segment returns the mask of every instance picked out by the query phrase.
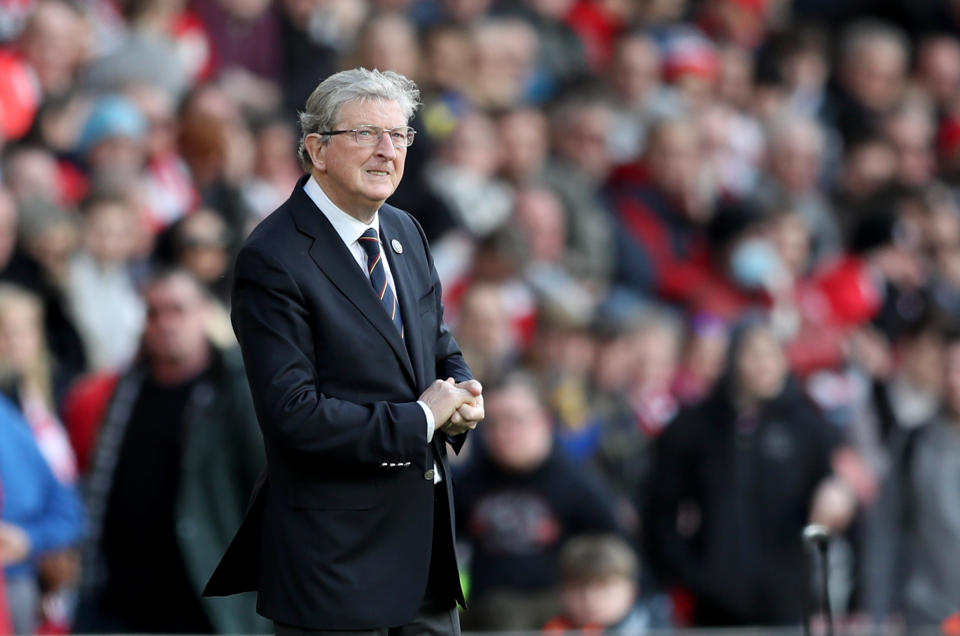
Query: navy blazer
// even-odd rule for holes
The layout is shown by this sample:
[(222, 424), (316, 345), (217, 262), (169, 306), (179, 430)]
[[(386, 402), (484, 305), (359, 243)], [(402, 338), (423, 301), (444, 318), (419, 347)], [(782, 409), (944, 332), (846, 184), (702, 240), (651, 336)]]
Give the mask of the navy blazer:
[[(472, 375), (442, 317), (441, 287), (422, 228), (409, 214), (385, 204), (379, 213), (381, 243), (391, 268), (405, 328), (404, 341), (385, 312), (368, 279), (328, 220), (302, 188), (308, 176), (299, 181), (290, 198), (253, 231), (238, 255), (232, 297), (232, 315), (265, 444), (268, 467), (255, 492), (244, 523), (204, 591), (208, 596), (258, 590), (258, 611), (272, 620), (307, 629), (373, 629), (407, 623), (414, 617), (423, 598), (431, 556), (434, 515), (434, 461), (443, 466), (449, 503), (453, 499), (444, 441), (458, 450), (465, 436), (451, 438), (439, 431), (427, 443), (425, 417), (416, 400), (436, 378), (470, 379)], [(464, 604), (451, 540), (438, 546), (451, 599)], [(452, 505), (448, 514), (454, 537)]]

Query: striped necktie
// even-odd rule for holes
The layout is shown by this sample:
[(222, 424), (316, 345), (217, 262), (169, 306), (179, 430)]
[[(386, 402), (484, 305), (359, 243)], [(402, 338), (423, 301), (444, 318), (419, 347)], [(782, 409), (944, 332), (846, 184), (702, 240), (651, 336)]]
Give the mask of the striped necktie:
[(386, 312), (403, 338), (404, 330), (400, 310), (396, 296), (387, 279), (378, 233), (375, 228), (368, 228), (358, 240), (367, 255), (367, 270), (374, 291), (380, 300)]

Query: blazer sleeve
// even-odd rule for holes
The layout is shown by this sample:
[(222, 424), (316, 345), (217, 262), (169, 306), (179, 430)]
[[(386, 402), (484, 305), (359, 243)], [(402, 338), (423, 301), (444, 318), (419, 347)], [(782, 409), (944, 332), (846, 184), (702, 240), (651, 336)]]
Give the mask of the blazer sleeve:
[(297, 284), (285, 267), (273, 256), (249, 244), (238, 254), (232, 298), (232, 320), (242, 353), (252, 396), (264, 437), (278, 447), (339, 462), (374, 464), (422, 457), (427, 442), (425, 414), (415, 401), (404, 403), (380, 402), (357, 404), (325, 395), (319, 391), (319, 383), (311, 357), (313, 342), (308, 309)]

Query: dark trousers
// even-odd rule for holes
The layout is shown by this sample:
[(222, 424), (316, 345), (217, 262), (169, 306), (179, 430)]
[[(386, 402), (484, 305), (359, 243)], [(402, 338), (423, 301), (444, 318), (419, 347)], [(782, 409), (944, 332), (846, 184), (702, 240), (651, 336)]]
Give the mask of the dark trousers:
[(368, 630), (333, 631), (327, 630), (306, 630), (275, 623), (275, 636), (425, 636), (461, 636), (458, 613), (455, 606), (445, 612), (433, 613), (418, 612), (417, 616), (409, 623), (397, 627)]
[(449, 587), (450, 577), (456, 576), (454, 556), (442, 553), (443, 548), (454, 544), (450, 533), (449, 514), (445, 485), (441, 482), (435, 486), (433, 537), (433, 547), (427, 585), (423, 601), (415, 617), (410, 623), (400, 626), (370, 630), (322, 630), (304, 629), (278, 623), (274, 623), (276, 636), (454, 636), (461, 636), (459, 616), (453, 594)]

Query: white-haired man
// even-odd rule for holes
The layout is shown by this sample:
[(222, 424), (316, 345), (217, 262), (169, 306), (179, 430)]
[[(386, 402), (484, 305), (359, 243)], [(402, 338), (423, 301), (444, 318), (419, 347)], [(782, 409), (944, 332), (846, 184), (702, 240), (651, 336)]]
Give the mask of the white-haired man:
[(446, 443), (459, 450), (464, 434), (484, 416), (481, 390), (444, 323), (440, 285), (423, 231), (411, 215), (383, 203), (401, 181), (406, 153), (416, 133), (408, 124), (420, 97), (413, 82), (396, 73), (353, 69), (330, 76), (315, 89), (301, 115), (300, 159), (309, 174), (299, 181), (291, 197), (252, 232), (237, 259), (231, 311), (265, 443), (268, 467), (240, 531), (207, 588), (214, 595), (257, 589), (259, 612), (274, 621), (277, 634), (460, 634), (455, 603), (463, 603), (453, 546), (452, 491), (446, 460)]

